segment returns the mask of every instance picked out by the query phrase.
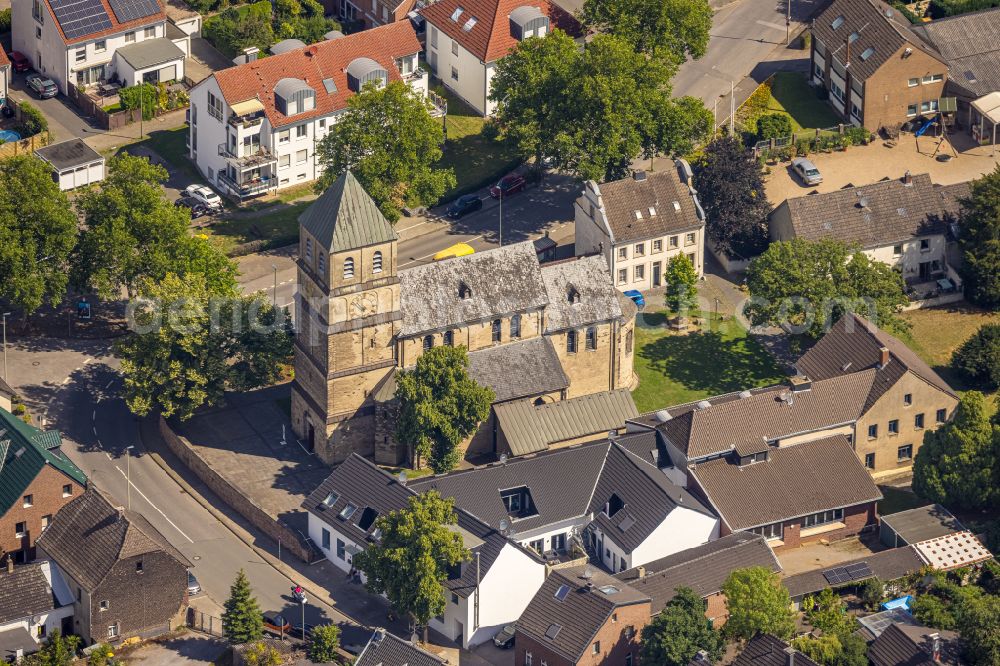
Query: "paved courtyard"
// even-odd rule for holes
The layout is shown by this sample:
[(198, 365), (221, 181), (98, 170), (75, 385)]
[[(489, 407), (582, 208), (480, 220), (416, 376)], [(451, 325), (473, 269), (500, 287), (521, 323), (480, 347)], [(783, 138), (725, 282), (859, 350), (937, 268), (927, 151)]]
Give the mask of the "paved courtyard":
[(779, 554), (778, 559), (782, 567), (781, 575), (785, 577), (820, 568), (824, 568), (867, 555), (885, 549), (878, 542), (877, 534), (867, 534), (860, 538), (853, 537), (827, 543), (815, 542)]
[(223, 640), (188, 631), (180, 633), (167, 639), (149, 643), (128, 652), (125, 656), (127, 663), (145, 666), (172, 666), (176, 664), (212, 664), (228, 648)]

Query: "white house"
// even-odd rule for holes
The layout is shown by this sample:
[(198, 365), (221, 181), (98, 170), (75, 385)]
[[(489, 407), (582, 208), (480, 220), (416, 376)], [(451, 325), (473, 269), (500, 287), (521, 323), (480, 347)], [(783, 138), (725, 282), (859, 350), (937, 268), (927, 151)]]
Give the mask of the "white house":
[(347, 100), (369, 82), (406, 81), (418, 94), (427, 95), (427, 74), (418, 67), (420, 44), (410, 21), (402, 21), (264, 58), (256, 59), (226, 70), (216, 72), (191, 89), (189, 155), (210, 183), (241, 198), (262, 194), (316, 179), (323, 169), (316, 159), (317, 144), (326, 134), (329, 127), (347, 107)]
[(35, 652), (43, 641), (56, 629), (68, 634), (72, 629), (73, 596), (58, 570), (51, 562), (46, 560), (15, 566), (12, 559), (7, 558), (6, 567), (0, 571), (0, 662), (16, 661), (18, 657)]
[(582, 31), (573, 17), (549, 0), (440, 0), (421, 9), (418, 13), (426, 20), (426, 59), (433, 73), (451, 90), (479, 113), (489, 116), (496, 105), (488, 98), (497, 60), (508, 54), (522, 39), (535, 36), (543, 37), (556, 27), (575, 37)]
[[(83, 0), (79, 2), (59, 2), (51, 0), (24, 0), (12, 4), (12, 33), (13, 49), (22, 53), (31, 61), (34, 68), (53, 80), (63, 94), (68, 94), (70, 86), (88, 86), (104, 81), (118, 81), (130, 86), (144, 81), (157, 82), (184, 78), (184, 53), (167, 34), (167, 18), (161, 0)], [(127, 49), (127, 58), (118, 57), (118, 49)]]
[(657, 172), (638, 171), (631, 177), (607, 183), (586, 182), (583, 194), (575, 201), (576, 255), (603, 254), (609, 266), (616, 285), (620, 290), (644, 290), (663, 286), (666, 267), (672, 257), (683, 254), (690, 259), (700, 277), (704, 271), (705, 214), (691, 184), (690, 167), (682, 160), (676, 160), (675, 169)]

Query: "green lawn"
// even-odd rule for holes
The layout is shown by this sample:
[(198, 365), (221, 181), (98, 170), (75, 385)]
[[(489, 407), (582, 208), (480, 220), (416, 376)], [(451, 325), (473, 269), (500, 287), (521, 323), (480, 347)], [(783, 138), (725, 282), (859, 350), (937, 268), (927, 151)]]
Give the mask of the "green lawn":
[(446, 120), (447, 138), (443, 151), (443, 156), (437, 166), (454, 170), (457, 181), (457, 186), (443, 195), (442, 200), (447, 201), (463, 193), (475, 190), (492, 182), (521, 163), (517, 152), (502, 142), (481, 136), (485, 119), (439, 83), (431, 87), (434, 92), (447, 99), (448, 109)]
[(312, 201), (303, 201), (291, 204), (280, 203), (264, 212), (247, 214), (242, 212), (228, 213), (210, 226), (200, 231), (217, 241), (222, 249), (227, 252), (232, 251), (237, 245), (252, 241), (266, 239), (270, 241), (272, 248), (297, 242), (298, 238), (298, 218)]
[(768, 112), (781, 112), (790, 116), (794, 131), (798, 132), (804, 129), (829, 128), (842, 122), (834, 113), (827, 102), (818, 98), (813, 88), (809, 86), (805, 74), (797, 72), (777, 72), (774, 76), (771, 95), (768, 105)]
[(908, 489), (903, 489), (887, 486), (880, 486), (879, 489), (883, 495), (883, 499), (877, 503), (877, 510), (879, 515), (886, 515), (926, 505), (928, 502), (920, 498), (914, 493)]
[(684, 333), (672, 333), (666, 326), (667, 315), (664, 311), (646, 310), (636, 319), (636, 351), (634, 364), (640, 383), (632, 395), (640, 413), (728, 392), (777, 383), (785, 376), (770, 354), (747, 335), (747, 331), (732, 317), (722, 321), (707, 313), (698, 314), (711, 324), (702, 329)]
[(202, 182), (202, 177), (188, 157), (188, 150), (186, 144), (188, 133), (188, 126), (184, 125), (178, 128), (167, 130), (156, 130), (149, 133), (148, 138), (138, 144), (146, 147), (155, 152), (166, 161), (176, 170), (182, 173), (194, 182)]

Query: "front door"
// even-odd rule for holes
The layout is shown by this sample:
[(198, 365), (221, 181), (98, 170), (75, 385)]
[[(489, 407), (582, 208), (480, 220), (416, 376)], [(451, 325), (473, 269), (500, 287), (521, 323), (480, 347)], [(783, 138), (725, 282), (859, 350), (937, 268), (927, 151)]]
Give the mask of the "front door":
[(661, 266), (660, 262), (654, 262), (652, 270), (652, 284), (653, 288), (661, 286)]
[(315, 437), (315, 429), (310, 420), (306, 420), (306, 446), (309, 451), (313, 451), (315, 445), (314, 441)]
[(926, 281), (931, 278), (932, 270), (932, 262), (921, 262), (919, 265), (919, 275), (921, 280)]
[(457, 644), (462, 645), (463, 643), (463, 639), (464, 629), (463, 625), (460, 621), (456, 620), (455, 623), (456, 630), (455, 641)]

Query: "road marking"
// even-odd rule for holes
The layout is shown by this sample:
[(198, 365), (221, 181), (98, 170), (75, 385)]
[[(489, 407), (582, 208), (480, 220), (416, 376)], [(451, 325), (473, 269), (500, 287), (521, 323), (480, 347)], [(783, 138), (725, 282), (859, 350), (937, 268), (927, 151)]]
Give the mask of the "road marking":
[(96, 427), (95, 425), (92, 429), (93, 433), (95, 437), (97, 436), (97, 432)]
[[(440, 251), (439, 251), (417, 258), (405, 263), (401, 264), (400, 267), (404, 267), (410, 264), (416, 263), (424, 260), (428, 258), (432, 257)], [(480, 239), (484, 238), (483, 234), (478, 236), (460, 241), (456, 241), (468, 244)]]
[(92, 362), (95, 359), (89, 358), (84, 361), (84, 365), (86, 365)]
[(136, 485), (129, 480), (126, 472), (116, 465), (115, 468), (125, 477), (128, 484), (139, 493), (141, 497), (161, 515), (173, 528), (192, 544), (195, 542), (189, 537), (161, 510), (154, 504), (149, 499)]
[(755, 23), (763, 26), (771, 28), (775, 30), (783, 31), (787, 29), (785, 25), (781, 25), (774, 23), (761, 20), (756, 20)]
[(70, 377), (67, 377), (63, 380), (62, 385), (66, 385), (70, 381)]
[(92, 411), (92, 421), (96, 421), (96, 409)]
[[(111, 461), (113, 460), (109, 453), (107, 452), (105, 452), (105, 454), (108, 460)], [(99, 443), (100, 445), (100, 442)]]

